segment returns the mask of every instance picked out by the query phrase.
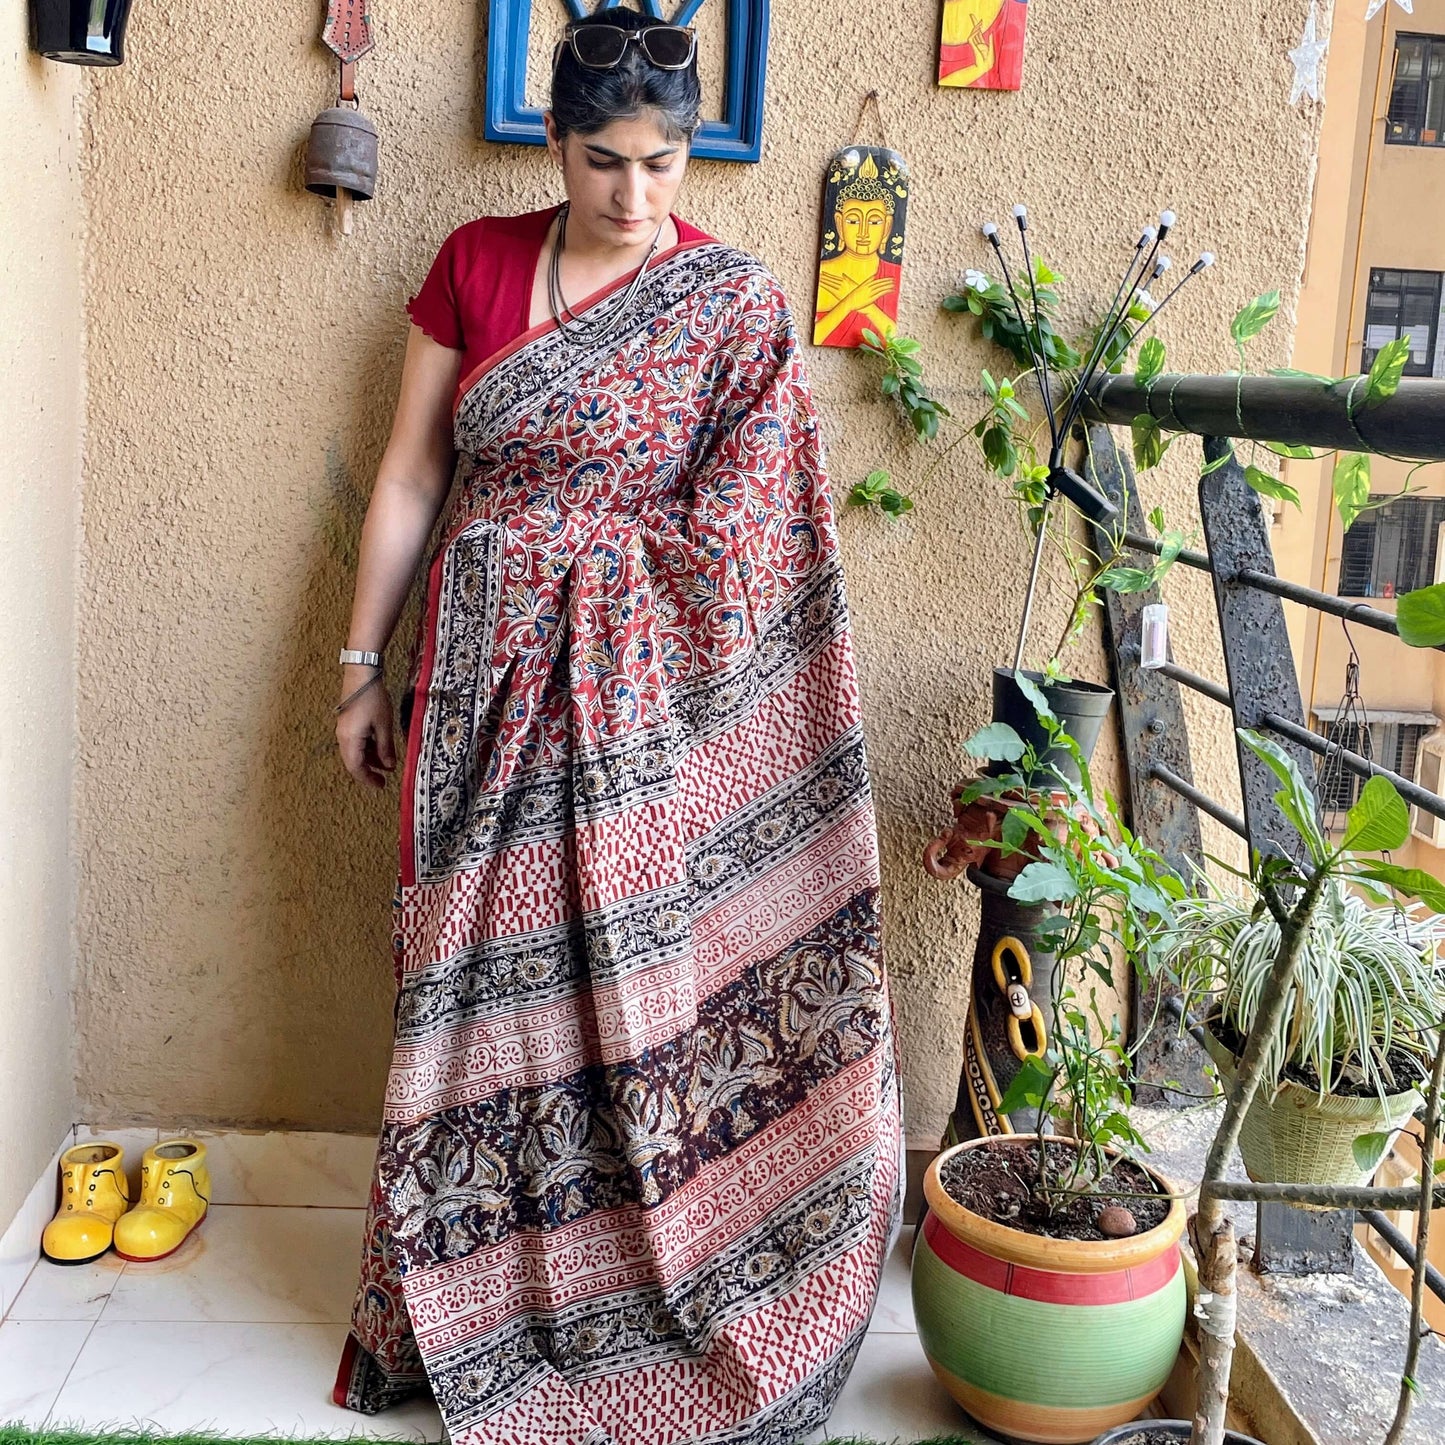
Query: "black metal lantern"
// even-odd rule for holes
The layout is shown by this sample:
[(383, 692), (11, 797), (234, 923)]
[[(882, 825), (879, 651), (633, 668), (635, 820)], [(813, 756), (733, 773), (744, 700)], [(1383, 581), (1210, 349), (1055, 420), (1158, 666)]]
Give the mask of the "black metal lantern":
[(132, 0), (30, 0), (32, 48), (47, 59), (83, 65), (112, 66), (122, 64), (124, 35)]

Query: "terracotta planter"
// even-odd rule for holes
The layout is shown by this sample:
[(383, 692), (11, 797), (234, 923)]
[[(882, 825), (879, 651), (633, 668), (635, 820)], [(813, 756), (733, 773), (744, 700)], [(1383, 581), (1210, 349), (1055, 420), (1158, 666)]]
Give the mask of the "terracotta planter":
[(1073, 1241), (1047, 1238), (991, 1222), (956, 1203), (941, 1186), (940, 1169), (955, 1153), (1001, 1142), (995, 1138), (966, 1141), (943, 1152), (930, 1163), (923, 1183), (929, 1210), (914, 1242), (912, 1294), (920, 1341), (936, 1375), (959, 1404), (986, 1428), (1023, 1440), (1061, 1445), (1082, 1445), (1113, 1425), (1134, 1420), (1162, 1388), (1178, 1356), (1185, 1321), (1186, 1289), (1178, 1248), (1186, 1217), (1182, 1202), (1175, 1199), (1163, 1224), (1125, 1240)]
[[(1094, 1441), (1092, 1445), (1122, 1445), (1133, 1436), (1141, 1432), (1147, 1432), (1162, 1440), (1187, 1442), (1191, 1434), (1191, 1422), (1172, 1420), (1140, 1420), (1109, 1430)], [(1232, 1430), (1225, 1430), (1224, 1435), (1225, 1445), (1263, 1445), (1257, 1439)]]
[[(1246, 1172), (1256, 1182), (1316, 1184), (1368, 1185), (1396, 1134), (1423, 1100), (1415, 1088), (1387, 1098), (1326, 1095), (1322, 1100), (1314, 1090), (1285, 1080), (1271, 1100), (1261, 1088), (1241, 1128), (1240, 1148)], [(1206, 1024), (1204, 1031), (1206, 1047), (1224, 1079), (1232, 1080), (1237, 1060)], [(1372, 1134), (1388, 1135), (1388, 1142), (1363, 1172), (1353, 1157), (1353, 1143), (1359, 1137)]]

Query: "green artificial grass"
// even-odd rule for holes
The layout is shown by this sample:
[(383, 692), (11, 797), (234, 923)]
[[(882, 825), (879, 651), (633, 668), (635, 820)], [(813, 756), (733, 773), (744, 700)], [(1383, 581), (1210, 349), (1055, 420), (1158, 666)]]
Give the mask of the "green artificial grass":
[[(322, 1437), (276, 1434), (257, 1436), (232, 1436), (214, 1432), (192, 1432), (175, 1434), (118, 1425), (113, 1430), (97, 1429), (50, 1429), (33, 1430), (17, 1426), (0, 1424), (0, 1445), (224, 1445), (272, 1445), (278, 1441), (287, 1441), (294, 1445), (313, 1445), (313, 1441), (334, 1441), (349, 1438), (340, 1436)], [(940, 1435), (916, 1442), (916, 1445), (977, 1445), (980, 1437), (975, 1435)], [(828, 1445), (884, 1445), (870, 1438), (853, 1436), (830, 1441)]]

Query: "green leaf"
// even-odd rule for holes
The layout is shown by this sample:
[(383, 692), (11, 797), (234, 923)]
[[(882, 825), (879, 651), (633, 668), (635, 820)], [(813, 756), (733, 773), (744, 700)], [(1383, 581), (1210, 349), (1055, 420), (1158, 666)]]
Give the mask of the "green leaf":
[(1271, 441), (1267, 441), (1263, 443), (1267, 450), (1279, 456), (1291, 459), (1315, 459), (1316, 453), (1308, 446)]
[(1031, 1055), (1024, 1059), (1017, 1074), (1006, 1089), (997, 1106), (999, 1111), (1005, 1114), (1023, 1107), (1038, 1109), (1044, 1102), (1052, 1085), (1054, 1077), (1053, 1071), (1036, 1056)]
[(1112, 567), (1097, 575), (1094, 585), (1098, 588), (1123, 594), (1144, 591), (1154, 584), (1154, 576), (1152, 571), (1134, 568)]
[(1158, 337), (1150, 337), (1141, 346), (1136, 365), (1135, 378), (1136, 382), (1145, 386), (1163, 372), (1165, 360), (1165, 348), (1163, 343)]
[(1394, 785), (1386, 778), (1376, 775), (1366, 780), (1355, 806), (1349, 810), (1342, 846), (1368, 852), (1387, 851), (1401, 847), (1409, 838), (1409, 810)]
[(1022, 757), (1025, 745), (1018, 733), (1006, 723), (992, 722), (973, 734), (964, 744), (964, 748), (971, 756), (990, 761), (1016, 761)]
[(1371, 1133), (1356, 1137), (1352, 1142), (1352, 1153), (1356, 1167), (1362, 1171), (1373, 1171), (1379, 1164), (1389, 1144), (1391, 1136), (1389, 1133)]
[(1345, 453), (1338, 458), (1333, 472), (1332, 485), (1336, 506), (1341, 518), (1343, 529), (1347, 531), (1361, 512), (1369, 505), (1370, 460), (1367, 455), (1356, 453)]
[(1259, 334), (1273, 320), (1280, 307), (1280, 293), (1273, 289), (1253, 299), (1237, 313), (1231, 325), (1231, 335), (1238, 344)]
[(1019, 902), (1036, 903), (1045, 901), (1063, 903), (1078, 897), (1078, 887), (1068, 870), (1059, 864), (1047, 861), (1039, 861), (1030, 864), (1022, 870), (1009, 889), (1009, 896)]
[(1133, 452), (1136, 468), (1140, 470), (1147, 470), (1159, 465), (1171, 442), (1165, 440), (1160, 424), (1154, 417), (1141, 413), (1132, 420), (1131, 427), (1133, 439)]
[(1023, 672), (1016, 670), (1013, 674), (1014, 680), (1031, 704), (1040, 718), (1056, 722), (1057, 719), (1043, 691), (1028, 677)]
[(1162, 506), (1155, 506), (1148, 515), (1148, 521), (1155, 532), (1164, 531), (1166, 524), (1165, 514)]
[(1006, 852), (1016, 852), (1021, 849), (1031, 830), (1029, 818), (1017, 810), (1011, 810), (1004, 817), (1001, 827), (1001, 840)]
[(1385, 399), (1395, 394), (1410, 354), (1410, 342), (1408, 337), (1400, 337), (1388, 343), (1378, 351), (1371, 366), (1366, 382), (1365, 399), (1366, 404)]
[(1242, 728), (1237, 730), (1240, 738), (1270, 769), (1284, 785), (1274, 798), (1308, 846), (1311, 856), (1318, 865), (1328, 853), (1328, 846), (1320, 826), (1315, 799), (1293, 756), (1272, 739), (1252, 730)]
[(1300, 505), (1298, 493), (1293, 486), (1253, 465), (1247, 465), (1244, 470), (1245, 480), (1251, 488), (1264, 496), (1288, 502), (1298, 507)]
[(1445, 582), (1402, 594), (1398, 600), (1396, 614), (1400, 639), (1412, 647), (1427, 648), (1445, 644)]
[(1424, 870), (1409, 868), (1379, 860), (1368, 860), (1360, 863), (1355, 871), (1362, 877), (1385, 884), (1408, 897), (1417, 897), (1435, 912), (1445, 913), (1445, 884)]
[(1207, 476), (1220, 469), (1235, 459), (1232, 443), (1229, 448), (1221, 455), (1206, 463), (1201, 470), (1201, 478)]

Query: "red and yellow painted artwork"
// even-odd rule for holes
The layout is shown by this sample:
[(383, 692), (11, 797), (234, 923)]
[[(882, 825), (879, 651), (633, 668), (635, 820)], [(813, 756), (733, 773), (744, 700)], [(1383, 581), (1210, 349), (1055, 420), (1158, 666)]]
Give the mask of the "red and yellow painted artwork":
[(813, 333), (815, 346), (857, 347), (870, 329), (881, 339), (893, 333), (897, 323), (909, 181), (906, 165), (901, 155), (885, 147), (852, 145), (837, 153), (831, 161), (825, 185), (824, 216)]
[(1008, 90), (1020, 90), (1027, 15), (1027, 0), (943, 0), (938, 79), (939, 85)]

